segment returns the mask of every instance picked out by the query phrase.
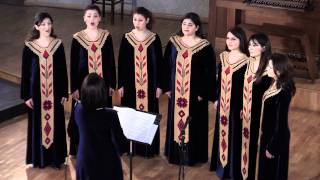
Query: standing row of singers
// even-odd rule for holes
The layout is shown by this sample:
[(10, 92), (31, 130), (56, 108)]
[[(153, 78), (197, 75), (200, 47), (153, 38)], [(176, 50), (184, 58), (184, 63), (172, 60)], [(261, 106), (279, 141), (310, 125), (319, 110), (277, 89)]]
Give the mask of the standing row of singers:
[[(121, 105), (153, 113), (159, 113), (159, 98), (162, 93), (169, 97), (165, 149), (165, 155), (170, 163), (180, 164), (179, 152), (182, 136), (181, 132), (188, 117), (192, 118), (185, 130), (185, 140), (187, 152), (186, 164), (191, 166), (197, 163), (206, 163), (208, 159), (208, 101), (214, 102), (217, 112), (211, 160), (211, 170), (215, 170), (220, 178), (247, 179), (254, 179), (257, 172), (259, 179), (286, 179), (288, 167), (288, 151), (290, 134), (287, 122), (288, 110), (291, 98), (294, 94), (295, 88), (291, 75), (292, 68), (287, 58), (280, 54), (272, 54), (270, 41), (266, 35), (260, 33), (252, 35), (248, 42), (242, 29), (238, 27), (228, 30), (226, 41), (226, 50), (220, 54), (221, 62), (218, 67), (218, 77), (216, 81), (216, 65), (214, 49), (204, 37), (200, 17), (195, 13), (187, 13), (181, 20), (181, 26), (176, 34), (169, 39), (163, 56), (160, 37), (152, 31), (152, 13), (144, 7), (137, 8), (133, 14), (133, 29), (122, 37), (119, 53), (118, 66), (118, 80), (117, 82), (112, 38), (109, 31), (98, 28), (101, 17), (100, 8), (90, 4), (85, 10), (83, 19), (86, 25), (85, 29), (74, 34), (71, 47), (70, 70), (70, 80), (73, 105), (80, 101), (85, 100), (81, 105), (85, 108), (97, 102), (102, 92), (106, 99), (100, 106), (112, 107), (112, 97), (117, 89), (121, 99)], [(47, 13), (38, 13), (35, 18), (33, 28), (23, 50), (22, 65), (21, 96), (28, 108), (27, 164), (42, 168), (49, 165), (59, 168), (64, 162), (67, 155), (64, 109), (63, 105), (68, 97), (68, 79), (64, 48), (61, 40), (54, 34), (52, 17)], [(99, 161), (105, 154), (99, 147), (101, 136), (92, 129), (82, 133), (84, 128), (98, 128), (97, 132), (105, 130), (100, 126), (89, 126), (90, 122), (82, 123), (78, 119), (90, 119), (92, 124), (97, 123), (103, 114), (113, 120), (117, 119), (112, 112), (83, 115), (81, 108), (73, 108), (67, 130), (70, 138), (70, 154), (76, 156), (81, 171), (77, 169), (77, 179), (95, 178), (100, 167), (115, 167), (111, 162), (101, 162), (99, 168), (88, 167), (91, 161)], [(159, 128), (151, 146), (134, 143), (134, 153), (146, 157), (159, 156), (160, 138)], [(121, 152), (129, 152), (128, 140), (116, 142), (113, 135), (107, 148), (122, 149)], [(122, 179), (122, 171), (104, 171), (111, 173), (99, 178)], [(115, 137), (124, 137), (120, 128), (115, 127)], [(97, 152), (97, 154), (83, 150), (87, 143), (92, 144), (91, 151)], [(103, 80), (104, 90), (100, 91), (101, 85), (99, 78)], [(112, 176), (112, 172), (121, 172), (119, 176)], [(87, 142), (95, 137), (96, 143)], [(95, 89), (96, 96), (89, 95)], [(116, 126), (120, 123), (111, 123), (111, 126)], [(91, 73), (96, 73), (99, 77), (94, 77)]]
[(290, 102), (295, 93), (295, 85), (292, 78), (293, 67), (285, 55), (277, 53), (272, 54), (271, 47), (271, 43), (267, 35), (260, 33), (251, 35), (247, 41), (245, 32), (240, 27), (235, 27), (228, 30), (226, 37), (226, 46), (225, 51), (220, 54), (220, 64), (218, 65), (217, 94), (215, 101), (215, 106), (217, 110), (213, 143), (210, 170), (216, 171), (217, 176), (223, 179), (236, 179), (283, 180), (288, 179), (288, 171), (289, 149), (290, 133), (288, 123), (288, 114)]

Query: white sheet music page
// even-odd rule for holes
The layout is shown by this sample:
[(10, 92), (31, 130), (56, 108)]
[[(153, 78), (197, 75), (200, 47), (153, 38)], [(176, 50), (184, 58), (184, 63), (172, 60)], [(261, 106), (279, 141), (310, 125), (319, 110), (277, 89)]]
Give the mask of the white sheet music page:
[(113, 109), (117, 111), (121, 126), (123, 130), (125, 136), (129, 139), (140, 142), (152, 145), (151, 144), (158, 127), (158, 125), (155, 125), (154, 122), (156, 118), (156, 115), (151, 114), (144, 112), (136, 111), (135, 109), (124, 107), (120, 107), (114, 106), (114, 108)]

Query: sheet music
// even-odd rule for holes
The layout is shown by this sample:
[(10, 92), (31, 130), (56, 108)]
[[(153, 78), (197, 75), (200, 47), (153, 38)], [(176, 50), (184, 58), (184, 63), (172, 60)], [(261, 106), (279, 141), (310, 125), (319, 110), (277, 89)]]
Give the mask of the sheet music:
[(153, 139), (159, 125), (155, 125), (154, 122), (155, 121), (157, 116), (149, 113), (137, 111), (135, 109), (124, 107), (119, 107), (115, 106), (113, 109), (117, 111), (121, 126), (123, 130), (125, 136), (129, 139), (140, 142), (150, 144), (150, 146), (153, 140)]

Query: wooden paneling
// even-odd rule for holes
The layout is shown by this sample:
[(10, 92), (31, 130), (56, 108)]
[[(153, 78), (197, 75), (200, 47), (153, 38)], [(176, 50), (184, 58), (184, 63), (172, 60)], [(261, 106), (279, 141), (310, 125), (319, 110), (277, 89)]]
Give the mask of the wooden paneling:
[[(227, 30), (227, 28), (221, 28), (220, 26), (228, 25), (227, 14), (226, 8), (238, 8), (244, 10), (242, 14), (242, 18), (243, 23), (252, 24), (262, 25), (264, 23), (271, 23), (281, 25), (285, 25), (290, 27), (297, 28), (304, 30), (309, 36), (311, 40), (311, 48), (314, 53), (319, 54), (320, 52), (320, 1), (314, 1), (314, 5), (315, 9), (311, 12), (298, 12), (294, 11), (268, 8), (261, 8), (248, 6), (244, 4), (239, 0), (216, 0), (217, 4), (217, 19), (224, 22), (219, 22), (217, 26), (217, 37), (224, 37)], [(275, 45), (278, 46), (282, 49), (290, 48), (299, 49), (299, 46), (290, 45), (288, 48), (288, 43), (283, 42)], [(273, 41), (277, 41), (276, 38), (272, 37), (271, 40)], [(230, 5), (230, 1), (234, 2)], [(226, 10), (224, 11), (220, 9)]]

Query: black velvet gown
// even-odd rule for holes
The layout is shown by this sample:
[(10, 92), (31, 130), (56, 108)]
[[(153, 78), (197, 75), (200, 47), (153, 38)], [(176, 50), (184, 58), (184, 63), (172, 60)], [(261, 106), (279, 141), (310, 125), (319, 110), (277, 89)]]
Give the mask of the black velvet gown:
[[(258, 179), (261, 180), (287, 180), (288, 178), (289, 149), (290, 139), (290, 132), (288, 124), (288, 114), (290, 103), (292, 97), (291, 92), (288, 88), (285, 87), (281, 89), (274, 89), (266, 92), (264, 102), (262, 113), (262, 124), (260, 144), (259, 162)], [(267, 158), (265, 154), (267, 150), (275, 157), (271, 159)]]
[[(100, 35), (97, 41), (89, 41), (83, 31), (76, 33), (73, 37), (71, 48), (70, 76), (71, 86), (71, 92), (78, 90), (80, 95), (81, 86), (84, 79), (89, 73), (89, 68), (90, 64), (88, 59), (88, 51), (93, 54), (97, 53), (95, 49), (101, 47), (101, 55), (100, 53), (102, 76), (105, 82), (107, 90), (109, 90), (109, 87), (115, 89), (116, 87), (116, 75), (114, 55), (113, 48), (112, 36), (107, 32), (109, 31), (99, 29)], [(74, 112), (72, 109), (70, 120), (68, 126), (68, 134), (70, 138), (70, 150), (69, 154), (73, 155), (77, 155), (77, 146), (79, 142), (79, 137), (78, 130), (76, 124), (74, 120)], [(108, 107), (112, 107), (112, 97), (108, 95)], [(72, 105), (74, 106), (75, 102), (73, 99)], [(93, 42), (94, 46), (91, 46)]]
[[(180, 128), (184, 126), (186, 122), (186, 117), (192, 117), (186, 130), (186, 152), (185, 164), (192, 166), (196, 163), (204, 163), (208, 161), (208, 101), (214, 101), (216, 83), (215, 72), (215, 53), (209, 42), (204, 39), (193, 47), (188, 47), (183, 44), (179, 36), (173, 36), (167, 44), (164, 56), (164, 71), (163, 75), (166, 79), (166, 85), (163, 92), (171, 92), (171, 96), (168, 103), (168, 116), (165, 149), (165, 156), (167, 156), (169, 163), (180, 164), (179, 145), (182, 139)], [(198, 97), (199, 96), (204, 99), (199, 101)], [(186, 78), (189, 73), (189, 79)]]
[[(243, 88), (244, 76), (247, 66), (248, 59), (246, 55), (242, 54), (239, 58), (238, 62), (233, 64), (229, 63), (228, 54), (230, 54), (226, 51), (220, 54), (221, 62), (218, 67), (218, 78), (217, 83), (218, 99), (217, 112), (213, 142), (210, 170), (216, 171), (216, 174), (221, 178), (232, 178), (237, 179), (241, 178), (241, 149), (242, 121), (240, 118), (240, 111), (242, 110), (243, 96)], [(219, 141), (222, 134), (226, 134), (228, 131), (228, 144), (222, 143), (223, 139)], [(220, 149), (224, 149), (225, 153), (221, 155), (225, 157), (225, 167), (221, 162), (220, 158)], [(229, 115), (226, 120), (221, 117), (225, 117), (227, 110)], [(226, 126), (227, 130), (226, 132), (223, 128), (221, 131), (220, 126)], [(223, 115), (220, 115), (220, 111), (224, 111)], [(227, 120), (225, 123), (222, 121)], [(222, 106), (219, 105), (222, 103)]]
[[(65, 54), (63, 45), (59, 39), (55, 39), (50, 44), (48, 48), (42, 48), (32, 42), (26, 42), (26, 45), (23, 50), (22, 63), (21, 88), (21, 98), (26, 101), (32, 97), (34, 108), (32, 109), (28, 108), (28, 126), (27, 143), (26, 164), (33, 164), (33, 167), (38, 167), (42, 168), (48, 165), (52, 165), (58, 168), (65, 162), (65, 158), (67, 154), (66, 133), (65, 126), (64, 108), (61, 102), (62, 97), (68, 98), (68, 81), (66, 65)], [(52, 75), (53, 81), (53, 96), (54, 104), (47, 103), (44, 111), (41, 104), (41, 98), (42, 88), (40, 78), (40, 66), (39, 59), (45, 61), (42, 56), (49, 57), (48, 55), (52, 56), (52, 62), (53, 72), (49, 69), (47, 72)], [(53, 113), (54, 117), (53, 121), (53, 125), (46, 129), (53, 131), (53, 141), (49, 148), (45, 148), (42, 140), (42, 133), (46, 132), (43, 131), (42, 122), (45, 121), (41, 113), (52, 108), (54, 109)]]
[[(256, 171), (257, 152), (259, 132), (260, 120), (261, 110), (262, 98), (265, 92), (269, 87), (272, 81), (272, 79), (264, 74), (259, 82), (255, 77), (255, 73), (253, 73), (253, 62), (251, 59), (248, 64), (246, 72), (244, 81), (247, 81), (244, 84), (243, 107), (242, 112), (242, 145), (241, 162), (242, 160), (241, 172), (243, 177), (247, 177), (248, 180), (254, 180)], [(247, 82), (252, 83), (252, 88), (245, 86)], [(248, 124), (250, 125), (245, 127), (245, 123), (248, 122), (248, 117), (252, 117)], [(245, 169), (245, 164), (247, 164), (248, 169)]]
[[(160, 39), (158, 35), (152, 32), (143, 42), (137, 40), (132, 32), (130, 32), (123, 35), (119, 52), (118, 71), (118, 88), (124, 87), (124, 94), (121, 100), (121, 105), (132, 108), (153, 113), (159, 113), (159, 105), (158, 98), (156, 98), (156, 89), (158, 88), (163, 89), (162, 74), (162, 70), (161, 70), (163, 58), (162, 53), (162, 48)], [(155, 155), (159, 155), (160, 141), (160, 133), (158, 129), (151, 145), (148, 145), (136, 143), (133, 144), (133, 154), (140, 155), (146, 157), (151, 157)], [(140, 71), (136, 68), (139, 62), (139, 57), (144, 57), (144, 63), (148, 67), (141, 71), (145, 73), (143, 77), (144, 81), (143, 88), (137, 87), (137, 83)], [(139, 105), (138, 100), (145, 100), (143, 105)], [(128, 147), (127, 151), (129, 151)]]
[(76, 174), (76, 180), (104, 180), (102, 179), (111, 180), (123, 180), (123, 174), (120, 156), (124, 150), (124, 144), (126, 140), (125, 136), (123, 134), (118, 117), (117, 112), (108, 108), (103, 108), (96, 110), (87, 112), (79, 102), (75, 108), (75, 120), (79, 128), (80, 139), (77, 157)]

